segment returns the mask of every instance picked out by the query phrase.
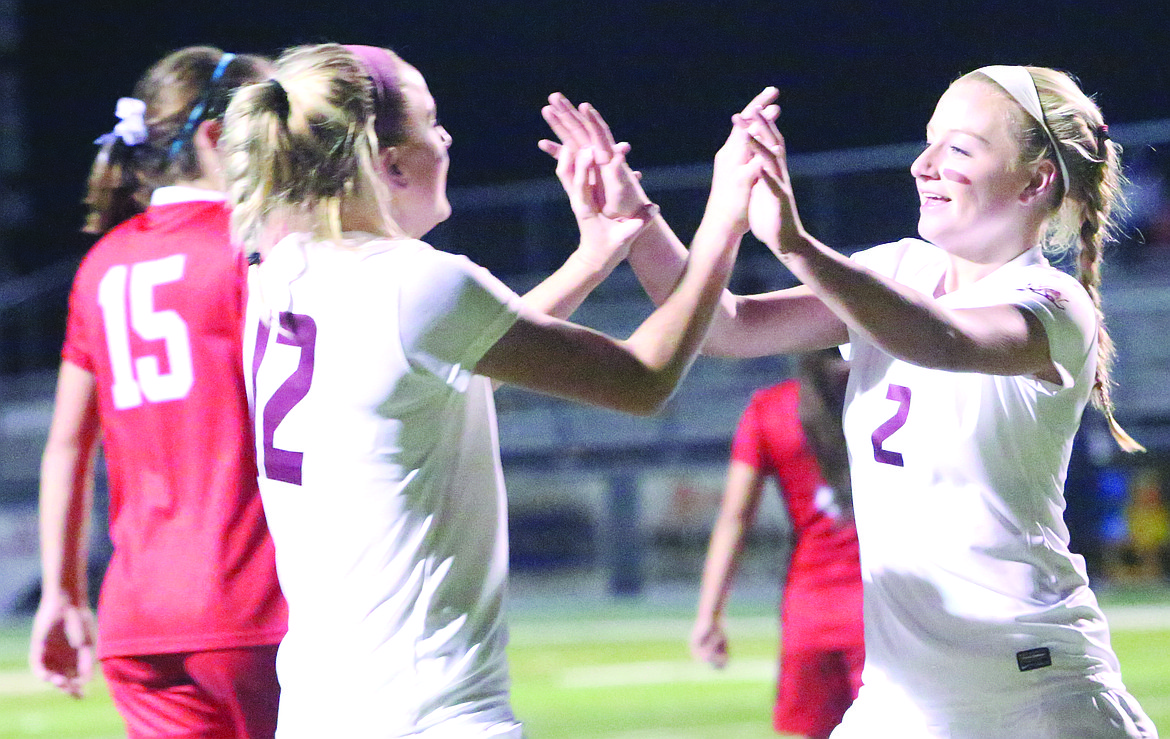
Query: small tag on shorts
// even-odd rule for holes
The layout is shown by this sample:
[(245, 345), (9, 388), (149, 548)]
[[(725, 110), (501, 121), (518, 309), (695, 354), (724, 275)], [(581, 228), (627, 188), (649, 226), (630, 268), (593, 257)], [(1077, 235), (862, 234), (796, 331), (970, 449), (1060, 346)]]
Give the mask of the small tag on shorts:
[(1023, 672), (1046, 667), (1051, 666), (1052, 662), (1049, 648), (1045, 647), (1041, 647), (1018, 652), (1016, 655), (1017, 663), (1020, 671)]

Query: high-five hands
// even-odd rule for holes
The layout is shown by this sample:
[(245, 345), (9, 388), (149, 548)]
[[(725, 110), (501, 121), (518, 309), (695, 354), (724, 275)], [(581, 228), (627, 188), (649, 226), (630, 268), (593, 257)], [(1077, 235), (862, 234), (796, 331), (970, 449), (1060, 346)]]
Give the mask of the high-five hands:
[[(571, 182), (570, 174), (576, 164), (588, 162), (602, 179), (603, 187), (594, 191), (605, 199), (589, 204), (589, 208), (608, 218), (635, 218), (651, 203), (640, 184), (640, 175), (628, 166), (625, 158), (630, 149), (629, 143), (617, 143), (608, 125), (597, 110), (587, 102), (575, 106), (560, 92), (549, 96), (549, 104), (542, 109), (542, 115), (560, 141), (542, 140), (537, 144), (542, 150), (558, 159), (558, 176), (568, 191)], [(780, 138), (773, 124), (780, 110), (773, 103), (779, 92), (771, 86), (756, 96), (733, 120), (733, 131), (715, 159), (722, 166), (716, 177), (721, 186), (731, 185), (740, 180), (727, 169), (741, 169), (740, 176), (746, 176), (758, 183), (762, 196), (771, 191), (755, 170), (767, 165), (765, 161), (750, 163), (751, 154), (767, 141)], [(715, 204), (729, 204), (732, 193), (721, 193)], [(760, 223), (767, 224), (766, 210), (761, 212)], [(592, 157), (584, 153), (592, 150)]]
[(601, 214), (610, 218), (634, 218), (651, 202), (639, 184), (639, 176), (627, 165), (625, 157), (630, 149), (629, 143), (616, 143), (608, 124), (588, 102), (575, 107), (562, 93), (553, 93), (549, 98), (549, 104), (542, 109), (542, 115), (560, 141), (542, 140), (537, 143), (540, 148), (560, 161), (568, 153), (576, 154), (587, 149), (592, 151), (597, 170), (603, 181), (604, 201), (596, 204)]
[(771, 249), (778, 257), (803, 241), (806, 236), (797, 211), (787, 164), (785, 143), (776, 123), (780, 108), (773, 103), (776, 96), (775, 88), (766, 88), (739, 114), (746, 122), (752, 139), (752, 150), (761, 167), (761, 177), (753, 188), (749, 210), (749, 220), (752, 234)]
[(581, 233), (579, 255), (601, 268), (611, 268), (626, 257), (633, 240), (657, 213), (657, 207), (652, 205), (638, 182), (638, 176), (627, 166), (625, 157), (630, 145), (615, 142), (608, 126), (595, 109), (586, 103), (575, 107), (561, 94), (553, 93), (541, 113), (560, 141), (541, 140), (537, 146), (557, 159), (556, 174), (567, 193)]
[[(630, 144), (616, 142), (609, 127), (598, 111), (586, 102), (575, 107), (563, 94), (553, 93), (541, 113), (560, 142), (545, 139), (537, 144), (542, 150), (558, 159), (557, 175), (568, 193), (582, 231), (582, 245), (606, 243), (606, 248), (592, 250), (604, 259), (620, 261), (627, 253), (633, 238), (652, 214), (649, 198), (641, 186), (640, 175), (626, 163)], [(736, 219), (735, 229), (749, 230), (779, 257), (806, 235), (799, 219), (788, 172), (784, 140), (776, 124), (779, 113), (777, 88), (768, 87), (755, 96), (733, 119), (733, 129), (716, 158), (708, 209), (725, 210), (724, 216)]]
[[(768, 114), (774, 118), (779, 109), (772, 103), (778, 93), (775, 88), (769, 87), (762, 91), (739, 113), (732, 116), (733, 128), (728, 138), (715, 157), (711, 191), (706, 216), (715, 215), (724, 210), (723, 217), (733, 218), (735, 231), (741, 234), (747, 232), (751, 222), (752, 206), (758, 188), (765, 194), (771, 192), (761, 180), (763, 170), (769, 163), (761, 154), (764, 146), (760, 140), (766, 133), (758, 130), (762, 124), (768, 124)], [(765, 224), (766, 211), (755, 218)]]

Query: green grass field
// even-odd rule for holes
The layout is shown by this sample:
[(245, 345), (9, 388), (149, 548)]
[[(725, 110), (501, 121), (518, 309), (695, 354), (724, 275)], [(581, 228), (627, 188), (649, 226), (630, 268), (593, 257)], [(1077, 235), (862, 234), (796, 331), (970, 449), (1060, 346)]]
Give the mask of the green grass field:
[[(776, 629), (772, 610), (761, 604), (735, 610), (731, 619), (732, 662), (726, 670), (716, 671), (691, 661), (684, 645), (690, 627), (688, 607), (618, 603), (593, 605), (573, 614), (564, 604), (548, 608), (527, 606), (513, 615), (511, 651), (515, 707), (531, 739), (768, 739), (777, 736), (770, 731), (770, 711), (775, 671)], [(92, 684), (86, 698), (78, 701), (53, 692), (34, 681), (24, 665), (28, 623), (20, 622), (0, 629), (0, 739), (122, 739), (121, 723), (99, 678)], [(1127, 685), (1159, 727), (1170, 727), (1170, 599), (1112, 595), (1102, 599), (1113, 626), (1114, 645), (1120, 657)]]

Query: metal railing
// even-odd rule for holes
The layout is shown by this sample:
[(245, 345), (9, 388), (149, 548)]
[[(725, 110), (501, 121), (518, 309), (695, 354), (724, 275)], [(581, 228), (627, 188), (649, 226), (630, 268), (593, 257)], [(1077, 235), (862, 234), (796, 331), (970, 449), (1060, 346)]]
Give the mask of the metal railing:
[[(714, 491), (726, 463), (728, 442), (751, 391), (787, 376), (789, 369), (785, 357), (754, 360), (700, 358), (664, 413), (651, 419), (633, 418), (504, 387), (497, 394), (502, 455), (507, 468), (513, 508), (538, 516), (577, 511), (604, 530), (589, 552), (609, 571), (612, 592), (636, 593), (652, 563), (644, 538), (652, 531), (691, 531), (670, 502), (702, 480)], [(53, 379), (63, 330), (67, 295), (77, 262), (70, 259), (0, 286), (0, 503), (27, 507), (36, 491), (37, 464), (51, 413)], [(522, 292), (558, 266), (576, 245), (576, 231), (563, 191), (551, 176), (541, 180), (452, 190), (455, 217), (427, 237), (436, 247), (468, 254)], [(920, 148), (914, 143), (791, 156), (790, 165), (806, 225), (821, 238), (845, 251), (913, 234), (918, 204), (906, 170)], [(1148, 271), (1122, 272), (1111, 274), (1103, 296), (1119, 352), (1116, 399), (1121, 422), (1152, 450), (1170, 455), (1170, 344), (1163, 335), (1170, 326), (1170, 280), (1151, 280)], [(643, 183), (684, 240), (696, 228), (707, 194), (712, 167), (707, 163), (645, 170)], [(653, 309), (628, 269), (620, 268), (573, 317), (581, 322), (620, 336), (630, 331)], [(746, 243), (732, 283), (740, 291), (768, 290), (792, 284), (792, 278), (759, 246)], [(1132, 149), (1170, 142), (1170, 119), (1111, 127), (1115, 139)], [(782, 526), (782, 511), (768, 520)]]
[[(698, 425), (708, 443), (731, 431), (735, 413), (753, 388), (786, 372), (784, 361), (732, 362), (703, 359), (664, 416), (652, 422), (630, 423), (552, 400), (524, 398), (519, 391), (500, 394), (503, 451), (528, 458), (539, 450), (532, 428), (545, 428), (546, 450), (604, 448), (605, 444), (580, 444), (592, 428), (627, 428), (625, 440), (668, 449), (701, 444), (690, 429)], [(522, 291), (561, 264), (576, 245), (576, 229), (562, 189), (551, 175), (546, 178), (516, 183), (453, 189), (451, 198), (456, 216), (427, 236), (437, 247), (468, 254)], [(919, 144), (890, 145), (793, 155), (789, 163), (807, 227), (828, 243), (844, 246), (845, 251), (914, 233), (918, 203), (906, 169), (919, 150)], [(1150, 283), (1148, 272), (1133, 274), (1122, 271), (1111, 274), (1105, 290), (1106, 307), (1119, 349), (1117, 401), (1121, 417), (1158, 431), (1170, 421), (1170, 362), (1157, 331), (1170, 324), (1170, 280)], [(0, 377), (56, 367), (69, 282), (77, 263), (70, 259), (0, 285)], [(710, 163), (653, 168), (643, 172), (643, 183), (681, 236), (687, 239), (700, 218), (711, 176)], [(618, 335), (632, 330), (651, 307), (627, 270), (620, 270), (590, 298), (575, 319)], [(746, 290), (771, 289), (791, 284), (791, 278), (760, 245), (745, 244), (732, 284)], [(1170, 141), (1170, 119), (1113, 125), (1111, 135), (1131, 151)], [(511, 432), (510, 418), (528, 419)]]

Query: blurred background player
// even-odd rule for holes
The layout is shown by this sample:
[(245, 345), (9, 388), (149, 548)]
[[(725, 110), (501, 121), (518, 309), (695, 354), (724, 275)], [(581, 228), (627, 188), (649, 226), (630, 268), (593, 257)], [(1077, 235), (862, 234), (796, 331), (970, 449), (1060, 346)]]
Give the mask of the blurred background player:
[(858, 693), (864, 657), (861, 578), (856, 527), (853, 522), (851, 485), (841, 416), (849, 367), (835, 347), (797, 356), (797, 376), (754, 394), (736, 430), (720, 512), (710, 540), (703, 576), (697, 616), (690, 639), (693, 656), (722, 668), (730, 658), (724, 611), (745, 544), (768, 478), (776, 481), (791, 524), (791, 552), (782, 589), (780, 671), (772, 723), (777, 732), (817, 739), (828, 737)]
[[(279, 690), (274, 667), (276, 648), (286, 629), (286, 607), (277, 584), (273, 552), (259, 496), (241, 360), (246, 264), (229, 242), (223, 178), (215, 146), (231, 91), (268, 73), (265, 59), (194, 46), (166, 56), (147, 71), (130, 97), (118, 101), (116, 129), (102, 138), (89, 181), (87, 232), (102, 236), (84, 260), (74, 280), (53, 419), (43, 459), (40, 490), (43, 591), (32, 632), (30, 663), (35, 673), (71, 695), (80, 696), (96, 654), (130, 738), (273, 737)], [(104, 450), (110, 499), (109, 522), (113, 553), (101, 590), (96, 630), (87, 597), (86, 568), (95, 458), (100, 440)]]

